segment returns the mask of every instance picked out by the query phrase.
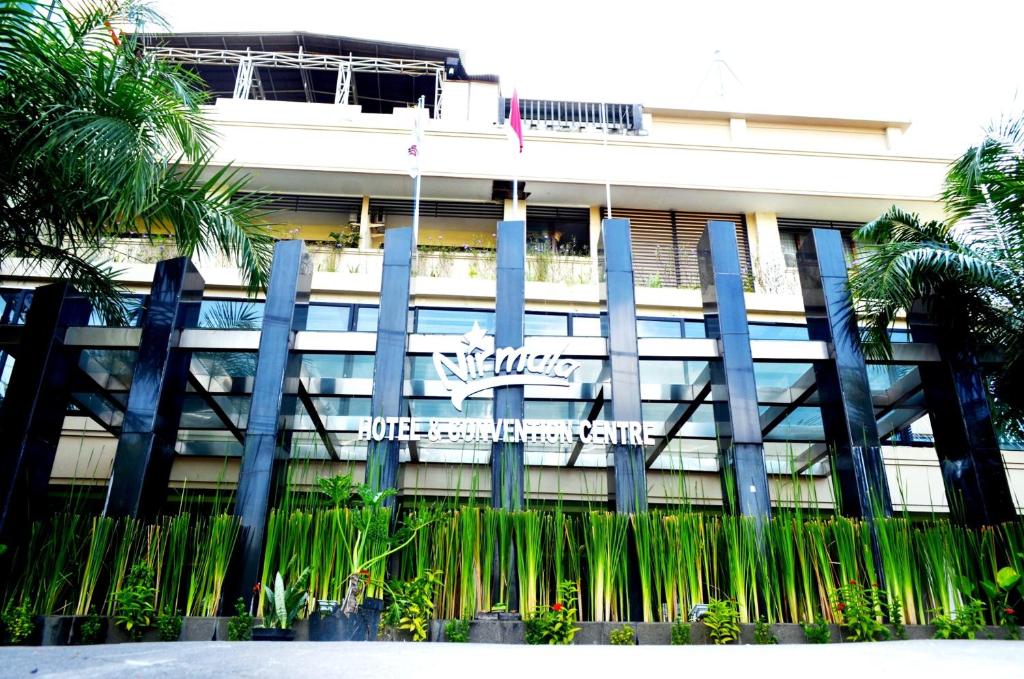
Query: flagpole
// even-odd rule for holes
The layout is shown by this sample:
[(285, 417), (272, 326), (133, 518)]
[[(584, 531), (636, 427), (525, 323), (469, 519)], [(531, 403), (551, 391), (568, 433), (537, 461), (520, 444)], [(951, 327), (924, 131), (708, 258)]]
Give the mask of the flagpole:
[(605, 167), (606, 180), (605, 184), (606, 194), (606, 219), (612, 219), (610, 180), (610, 169), (608, 159), (608, 135), (607, 112), (607, 103), (602, 102), (603, 146), (603, 159)]
[[(418, 241), (421, 183), (421, 169), (419, 166), (419, 156), (416, 160), (417, 170), (414, 180), (413, 191), (414, 189), (413, 224), (412, 222), (414, 243)], [(422, 121), (421, 117), (425, 106), (425, 97), (420, 95), (416, 111), (416, 118), (415, 125), (418, 132), (418, 137), (421, 129)], [(417, 157), (419, 154), (420, 150), (417, 146)], [(417, 144), (421, 143), (421, 139), (417, 139)]]

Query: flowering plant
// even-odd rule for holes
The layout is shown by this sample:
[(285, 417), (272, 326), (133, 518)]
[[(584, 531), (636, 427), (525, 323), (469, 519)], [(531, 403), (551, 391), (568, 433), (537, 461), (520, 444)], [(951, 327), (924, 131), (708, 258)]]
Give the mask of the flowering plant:
[(982, 586), (990, 599), (995, 601), (997, 607), (996, 618), (1001, 627), (1007, 630), (1007, 639), (1020, 639), (1020, 628), (1017, 621), (1017, 612), (1011, 604), (1011, 599), (1015, 595), (1024, 597), (1024, 579), (1013, 567), (1004, 567), (996, 573), (995, 582), (983, 581)]
[(888, 639), (890, 635), (888, 628), (882, 623), (883, 615), (883, 595), (875, 584), (870, 587), (861, 586), (854, 580), (850, 580), (848, 584), (844, 585), (837, 590), (833, 606), (844, 637), (849, 641), (860, 642), (880, 641)]
[(575, 583), (568, 581), (564, 581), (558, 586), (557, 601), (549, 607), (538, 607), (532, 616), (525, 621), (526, 631), (526, 643), (531, 644), (570, 645), (580, 628), (575, 626), (577, 616), (576, 605), (577, 592)]

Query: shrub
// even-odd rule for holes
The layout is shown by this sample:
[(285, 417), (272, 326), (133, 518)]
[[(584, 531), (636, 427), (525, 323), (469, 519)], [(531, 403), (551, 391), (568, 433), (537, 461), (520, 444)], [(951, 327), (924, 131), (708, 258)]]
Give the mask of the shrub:
[(413, 641), (423, 641), (427, 639), (429, 631), (428, 626), (433, 614), (435, 593), (440, 581), (440, 571), (426, 570), (410, 581), (390, 583), (388, 587), (392, 602), (385, 616), (386, 625), (411, 632)]
[(623, 626), (610, 632), (609, 636), (609, 640), (612, 645), (635, 645), (635, 633), (632, 627), (628, 625), (623, 625)]
[(563, 581), (558, 588), (558, 600), (548, 608), (538, 608), (531, 617), (525, 621), (525, 639), (527, 644), (570, 645), (580, 628), (575, 626), (576, 618), (576, 585), (570, 581)]
[(165, 642), (169, 642), (178, 641), (180, 637), (182, 628), (182, 616), (174, 614), (164, 614), (157, 617), (157, 625), (159, 640)]
[(445, 638), (448, 642), (459, 643), (465, 643), (469, 642), (470, 630), (470, 623), (466, 620), (457, 619), (448, 621), (445, 625)]
[(290, 629), (308, 599), (308, 594), (306, 589), (310, 572), (308, 566), (291, 585), (285, 586), (281, 572), (276, 572), (274, 588), (264, 587), (266, 612), (264, 623), (267, 628)]
[(235, 607), (236, 614), (228, 620), (228, 641), (248, 641), (252, 639), (253, 616), (246, 611), (243, 598), (239, 597), (236, 602)]
[(153, 585), (154, 574), (149, 564), (144, 562), (133, 565), (123, 588), (116, 593), (115, 598), (117, 606), (114, 622), (126, 632), (132, 641), (140, 641), (144, 631), (152, 626), (154, 610), (153, 603), (155, 592)]
[(691, 644), (691, 625), (681, 620), (678, 620), (673, 623), (671, 630), (671, 645), (687, 645)]
[(828, 624), (819, 616), (813, 624), (803, 624), (802, 627), (807, 643), (812, 644), (826, 644), (830, 642), (831, 638), (831, 631)]
[(932, 621), (936, 628), (935, 639), (975, 639), (977, 632), (981, 630), (985, 623), (983, 612), (983, 602), (973, 598), (969, 598), (955, 613), (938, 615)]
[(846, 639), (855, 642), (869, 642), (885, 640), (890, 636), (889, 631), (881, 621), (883, 612), (880, 593), (877, 587), (864, 588), (852, 580), (837, 590), (834, 608), (839, 618), (841, 628)]
[(754, 639), (755, 645), (771, 645), (778, 644), (778, 640), (772, 632), (771, 626), (765, 619), (760, 619), (755, 622)]
[(24, 600), (17, 606), (9, 608), (2, 614), (2, 620), (7, 632), (9, 642), (12, 644), (21, 644), (28, 640), (31, 636), (35, 627), (32, 618), (31, 605)]
[(721, 645), (732, 643), (738, 640), (740, 635), (739, 616), (738, 608), (735, 601), (711, 599), (708, 605), (708, 610), (702, 620), (708, 631), (708, 635), (714, 645)]
[(101, 636), (103, 629), (103, 621), (101, 617), (95, 613), (90, 613), (82, 623), (80, 633), (80, 642), (83, 644), (97, 644), (102, 642)]

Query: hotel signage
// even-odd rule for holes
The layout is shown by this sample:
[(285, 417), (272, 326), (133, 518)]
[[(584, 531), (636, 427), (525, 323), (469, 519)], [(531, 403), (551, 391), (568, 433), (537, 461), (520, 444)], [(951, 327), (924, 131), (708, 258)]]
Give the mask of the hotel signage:
[[(459, 443), (572, 443), (578, 440), (586, 444), (653, 445), (653, 426), (636, 421), (600, 421), (556, 419), (425, 418), (409, 417), (365, 417), (360, 420), (357, 439), (378, 441), (387, 440)], [(489, 349), (486, 332), (475, 323), (473, 329), (465, 334), (451, 355), (434, 351), (433, 363), (440, 382), (449, 393), (452, 405), (461, 413), (466, 397), (489, 389), (511, 386), (569, 387), (569, 377), (580, 367), (578, 362), (561, 356), (568, 347), (568, 341), (559, 351), (535, 353), (523, 347)]]

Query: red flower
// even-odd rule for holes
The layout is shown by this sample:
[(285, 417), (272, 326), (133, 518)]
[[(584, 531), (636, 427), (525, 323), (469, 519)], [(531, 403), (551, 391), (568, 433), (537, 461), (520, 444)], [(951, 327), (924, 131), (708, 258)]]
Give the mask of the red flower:
[(564, 611), (564, 607), (562, 603), (557, 603), (557, 602), (551, 606), (552, 610), (556, 612)]
[(252, 590), (253, 594), (258, 594), (261, 590), (261, 584), (260, 582), (256, 582), (253, 587)]
[(366, 569), (363, 569), (359, 571), (359, 575), (363, 577), (369, 577), (370, 573), (370, 571)]
[(850, 585), (857, 585), (856, 580), (852, 579), (849, 582)]
[(1015, 611), (1012, 607), (1007, 607), (1004, 609), (1004, 613), (1011, 616), (1015, 615)]
[(840, 601), (837, 605), (837, 610), (840, 612), (844, 611), (846, 607), (846, 604)]

